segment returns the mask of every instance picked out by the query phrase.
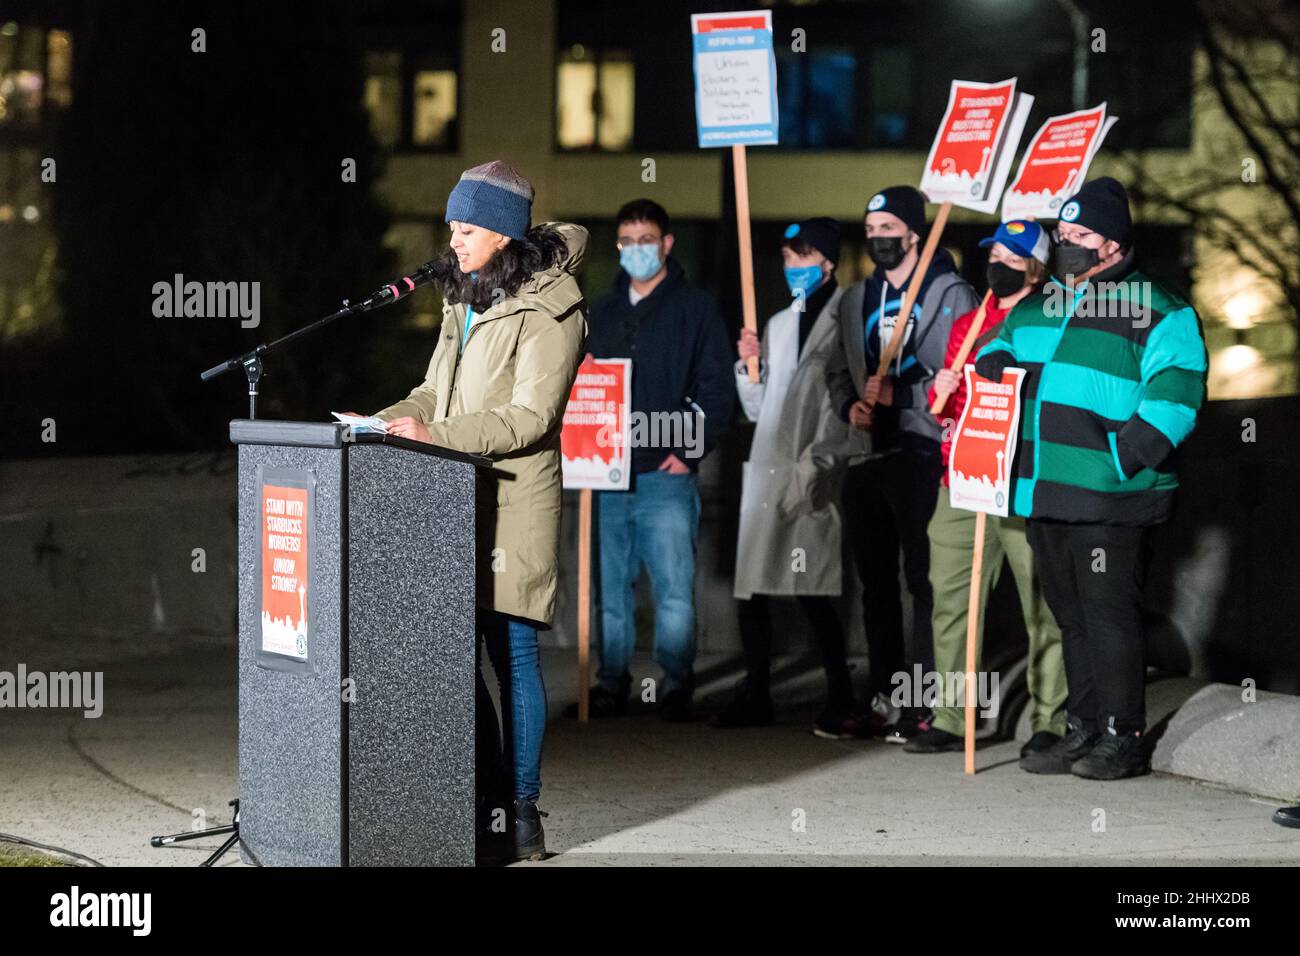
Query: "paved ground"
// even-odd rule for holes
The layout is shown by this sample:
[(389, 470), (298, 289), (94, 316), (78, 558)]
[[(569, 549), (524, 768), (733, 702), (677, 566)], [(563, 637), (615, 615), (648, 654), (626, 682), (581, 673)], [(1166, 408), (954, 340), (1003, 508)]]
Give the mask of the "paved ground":
[[(975, 777), (963, 776), (961, 755), (915, 756), (880, 742), (828, 742), (807, 732), (820, 679), (814, 667), (786, 661), (783, 693), (789, 703), (785, 724), (762, 730), (719, 731), (702, 724), (665, 725), (650, 713), (584, 726), (556, 717), (547, 733), (543, 797), (549, 846), (559, 853), (540, 865), (795, 864), (1081, 863), (1088, 864), (1295, 864), (1300, 861), (1300, 832), (1276, 827), (1268, 818), (1276, 804), (1170, 777), (1155, 776), (1109, 784), (1026, 775), (1015, 765), (1018, 743), (1001, 743), (981, 748)], [(217, 845), (216, 841), (150, 849), (149, 835), (189, 829), (196, 807), (206, 812), (209, 823), (228, 819), (226, 804), (237, 788), (236, 699), (233, 652), (202, 649), (181, 655), (116, 663), (106, 672), (106, 713), (94, 721), (62, 711), (0, 710), (0, 830), (74, 850), (108, 864), (191, 865)], [(547, 676), (554, 712), (574, 696), (572, 653), (547, 652)], [(703, 698), (716, 698), (736, 676), (719, 662), (704, 662)], [(232, 853), (225, 865), (241, 865)]]

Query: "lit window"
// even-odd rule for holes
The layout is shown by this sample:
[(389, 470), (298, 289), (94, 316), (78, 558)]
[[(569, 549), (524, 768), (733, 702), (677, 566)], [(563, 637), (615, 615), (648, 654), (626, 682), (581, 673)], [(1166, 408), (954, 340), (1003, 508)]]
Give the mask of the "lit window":
[(46, 67), (47, 95), (50, 102), (60, 107), (70, 106), (72, 99), (72, 37), (67, 31), (50, 29), (47, 40), (47, 63)]
[(370, 117), (371, 131), (377, 141), (384, 147), (393, 147), (400, 141), (402, 129), (402, 97), (401, 54), (397, 52), (369, 52), (365, 58), (365, 68), (364, 103)]
[(451, 70), (420, 70), (415, 73), (413, 87), (412, 143), (418, 146), (448, 148), (453, 146), (454, 123), (457, 117), (457, 74)]
[(633, 135), (635, 68), (628, 54), (606, 51), (595, 51), (578, 44), (561, 54), (557, 69), (556, 106), (557, 140), (561, 149), (593, 149), (617, 152), (631, 147)]

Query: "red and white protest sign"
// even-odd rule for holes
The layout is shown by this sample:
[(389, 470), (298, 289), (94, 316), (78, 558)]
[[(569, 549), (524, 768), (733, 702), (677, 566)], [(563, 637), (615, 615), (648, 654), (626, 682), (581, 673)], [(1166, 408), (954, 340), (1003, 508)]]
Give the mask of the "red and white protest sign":
[(919, 188), (931, 203), (948, 202), (980, 212), (993, 212), (1001, 198), (1012, 160), (1033, 101), (1033, 96), (1018, 92), (1016, 78), (996, 83), (984, 83), (956, 80), (952, 82), (947, 108), (927, 158)]
[(1087, 171), (1116, 117), (1106, 115), (1106, 102), (1099, 106), (1048, 118), (1033, 137), (1022, 159), (1016, 176), (1003, 197), (1001, 216), (1003, 221), (1028, 218), (1057, 218), (1062, 204), (1079, 189), (1085, 180)]
[(1020, 416), (1020, 393), (1024, 369), (1006, 368), (1000, 383), (976, 375), (973, 364), (966, 364), (965, 377), (968, 398), (953, 441), (949, 464), (950, 503), (953, 507), (1003, 516), (1010, 514), (1011, 469), (1017, 442)]
[(563, 488), (570, 489), (628, 490), (629, 485), (629, 454), (628, 449), (631, 363), (629, 359), (598, 359), (583, 362), (579, 368), (563, 417), (561, 444)]

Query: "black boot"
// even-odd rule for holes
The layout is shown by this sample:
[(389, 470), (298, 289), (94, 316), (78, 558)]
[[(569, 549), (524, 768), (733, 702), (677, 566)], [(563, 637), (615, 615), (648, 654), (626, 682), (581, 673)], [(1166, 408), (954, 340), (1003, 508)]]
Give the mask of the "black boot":
[(1074, 775), (1088, 779), (1103, 780), (1115, 780), (1142, 775), (1148, 772), (1149, 767), (1143, 734), (1136, 732), (1122, 734), (1108, 731), (1101, 735), (1100, 742), (1088, 753), (1073, 764), (1070, 770)]
[(1046, 751), (1059, 742), (1063, 737), (1050, 731), (1036, 731), (1020, 750), (1020, 757), (1023, 758), (1032, 753), (1037, 753)]
[(725, 728), (740, 728), (772, 725), (773, 721), (773, 708), (769, 693), (754, 690), (747, 682), (739, 688), (730, 703), (720, 712), (714, 716), (711, 722), (714, 727)]
[(514, 853), (516, 861), (544, 859), (545, 853), (545, 845), (544, 832), (541, 817), (548, 815), (538, 809), (534, 801), (517, 798), (514, 802)]
[(904, 751), (910, 753), (936, 753), (962, 751), (965, 747), (965, 738), (935, 727), (931, 727), (921, 733), (909, 738), (904, 746)]
[(1045, 750), (1035, 751), (1022, 755), (1019, 762), (1020, 768), (1028, 772), (1042, 774), (1069, 774), (1074, 763), (1089, 753), (1099, 742), (1101, 735), (1093, 725), (1071, 720), (1067, 735)]

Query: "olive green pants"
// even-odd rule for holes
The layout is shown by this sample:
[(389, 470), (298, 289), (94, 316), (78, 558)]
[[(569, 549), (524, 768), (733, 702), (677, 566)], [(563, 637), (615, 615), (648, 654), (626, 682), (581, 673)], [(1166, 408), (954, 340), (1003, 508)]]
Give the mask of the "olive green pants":
[[(1005, 557), (1015, 579), (1028, 636), (1027, 680), (1030, 699), (1032, 732), (1047, 731), (1061, 735), (1065, 734), (1067, 687), (1063, 658), (1061, 633), (1043, 595), (1027, 538), (1024, 518), (987, 516), (980, 589), (980, 620), (977, 635), (977, 673), (982, 656), (984, 614), (990, 593), (999, 579)], [(933, 633), (935, 669), (939, 675), (964, 672), (969, 594), (976, 519), (976, 513), (951, 507), (947, 488), (940, 488), (939, 501), (927, 528), (930, 544), (930, 579), (934, 594)], [(964, 732), (964, 714), (959, 706), (936, 706), (933, 726), (958, 736)], [(954, 702), (941, 700), (940, 705)]]

